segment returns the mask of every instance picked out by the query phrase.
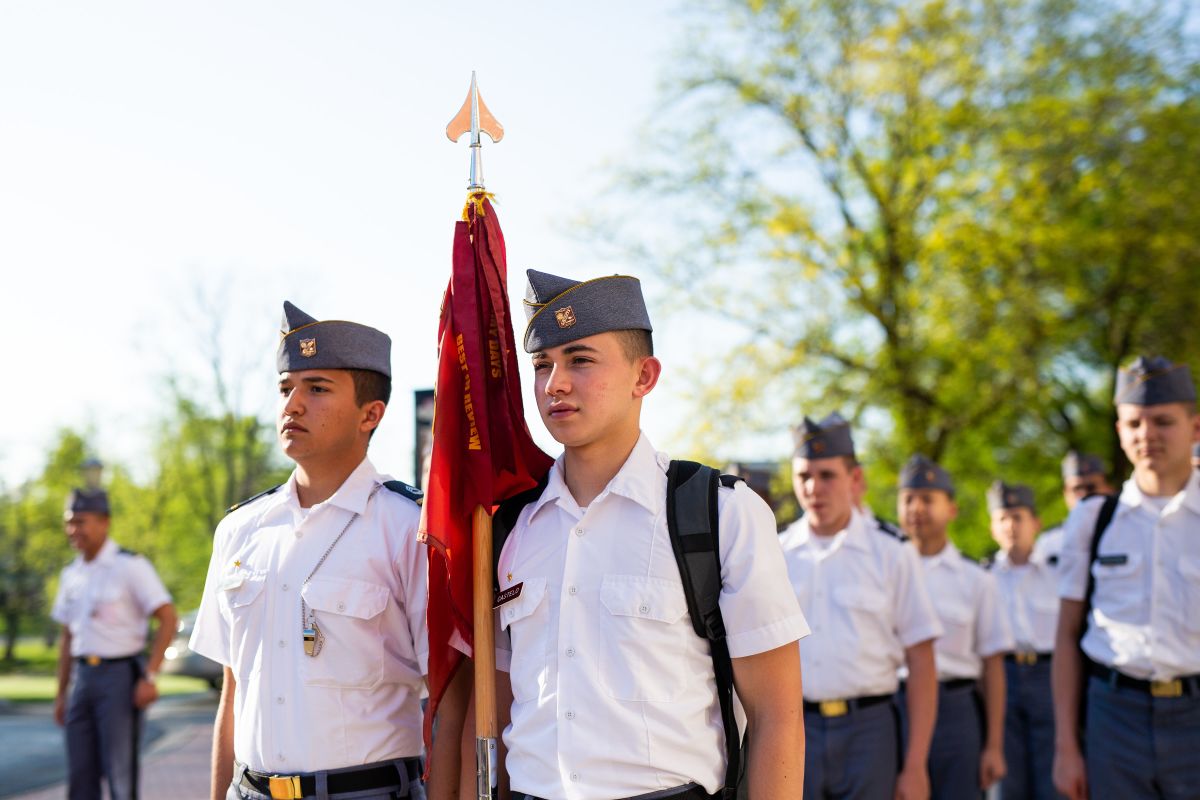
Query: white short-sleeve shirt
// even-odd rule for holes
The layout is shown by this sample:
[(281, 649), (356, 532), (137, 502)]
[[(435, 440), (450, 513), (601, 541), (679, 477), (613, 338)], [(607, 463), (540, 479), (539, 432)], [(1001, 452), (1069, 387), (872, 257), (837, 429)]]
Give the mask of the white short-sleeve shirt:
[(1006, 616), (1000, 605), (995, 577), (977, 564), (963, 556), (950, 541), (940, 552), (931, 556), (921, 556), (928, 590), (946, 633), (935, 642), (935, 655), (939, 681), (981, 678), (983, 658), (1013, 650), (1013, 640)]
[(942, 635), (942, 628), (929, 597), (915, 551), (876, 526), (878, 522), (854, 510), (847, 528), (832, 537), (832, 541), (821, 546), (804, 517), (791, 525), (780, 536), (791, 584), (813, 632), (801, 649), (805, 699), (812, 701), (845, 699), (894, 693), (898, 685), (897, 670), (904, 662), (904, 649)]
[[(236, 679), (234, 751), (237, 758), (255, 770), (287, 774), (341, 768), (418, 755), (422, 752), (420, 697), (428, 658), (425, 618), (427, 577), (424, 547), (416, 539), (420, 508), (408, 498), (380, 486), (389, 479), (364, 460), (330, 499), (305, 511), (298, 504), (294, 475), (279, 489), (231, 512), (218, 527), (204, 592), (191, 640), (191, 649), (231, 668)], [(324, 648), (314, 658), (304, 654), (301, 609), (302, 594), (324, 636)], [(355, 513), (354, 521), (307, 584), (305, 580)]]
[[(666, 523), (666, 454), (657, 453), (643, 435), (616, 476), (586, 509), (579, 508), (563, 481), (561, 458), (552, 469), (543, 496), (523, 510), (502, 550), (498, 578), (502, 590), (521, 585), (520, 595), (499, 607), (498, 664), (510, 672), (514, 701), (504, 740), (508, 749), (507, 768), (513, 789), (538, 796), (571, 800), (612, 800), (696, 782), (712, 793), (724, 779), (724, 738), (709, 646), (693, 630)], [(732, 658), (751, 656), (798, 641), (809, 629), (789, 587), (771, 510), (751, 489), (740, 483), (735, 489), (721, 489), (718, 496), (722, 592), (720, 602)]]
[(71, 636), (71, 655), (121, 658), (137, 654), (145, 648), (149, 617), (160, 607), (171, 602), (171, 598), (150, 562), (142, 556), (123, 550), (111, 539), (107, 539), (90, 563), (80, 555), (62, 570), (58, 589), (51, 613), (52, 618), (69, 629)]
[(1038, 535), (1027, 563), (1023, 565), (1014, 565), (1003, 551), (998, 553), (991, 571), (995, 575), (1000, 595), (1000, 602), (1006, 613), (1017, 651), (1029, 653), (1050, 653), (1054, 651), (1059, 607), (1058, 585), (1059, 579), (1058, 569), (1062, 540), (1062, 528), (1056, 528)]
[(1082, 648), (1095, 661), (1140, 679), (1163, 680), (1200, 673), (1200, 546), (1200, 474), (1193, 472), (1182, 492), (1167, 500), (1160, 513), (1130, 478), (1123, 486), (1115, 513), (1101, 539), (1096, 564), (1089, 565), (1090, 547), (1103, 498), (1090, 498), (1078, 504), (1064, 524), (1064, 538), (1060, 559), (1060, 597), (1072, 600), (1084, 600), (1089, 566), (1095, 578), (1095, 589)]

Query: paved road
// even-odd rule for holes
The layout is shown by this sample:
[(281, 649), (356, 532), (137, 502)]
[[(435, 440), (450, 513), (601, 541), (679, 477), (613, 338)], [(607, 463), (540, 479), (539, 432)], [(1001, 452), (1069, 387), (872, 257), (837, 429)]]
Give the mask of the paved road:
[[(212, 725), (217, 696), (215, 692), (164, 698), (150, 708), (144, 732), (142, 758), (142, 795), (149, 797), (172, 797), (181, 800), (200, 800), (207, 797)], [(0, 714), (0, 797), (15, 800), (60, 800), (65, 797), (65, 756), (61, 729), (53, 723), (51, 706), (18, 704)]]

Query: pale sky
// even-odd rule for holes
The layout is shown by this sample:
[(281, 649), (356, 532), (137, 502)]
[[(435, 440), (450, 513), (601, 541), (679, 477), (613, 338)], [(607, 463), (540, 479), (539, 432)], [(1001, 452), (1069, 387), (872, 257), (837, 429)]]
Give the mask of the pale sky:
[[(670, 3), (618, 0), (601, 3), (506, 2), (453, 4), (385, 2), (28, 2), (0, 4), (0, 344), (9, 377), (0, 415), (0, 480), (10, 486), (37, 473), (58, 427), (92, 427), (99, 457), (145, 469), (153, 429), (166, 407), (165, 375), (200, 381), (214, 352), (235, 370), (242, 409), (272, 418), (275, 348), (282, 301), (287, 298), (318, 318), (352, 319), (383, 329), (393, 338), (394, 403), (371, 449), (377, 467), (411, 481), (411, 392), (434, 381), (438, 306), (449, 275), (452, 228), (465, 196), (469, 148), (448, 142), (443, 129), (466, 95), (472, 69), (490, 108), (507, 129), (503, 143), (483, 148), (488, 189), (495, 192), (508, 247), (511, 296), (522, 296), (527, 266), (580, 278), (629, 270), (594, 256), (569, 227), (591, 191), (608, 182), (602, 165), (626, 161), (646, 147), (637, 130), (655, 107), (660, 77), (680, 43)], [(662, 450), (679, 443), (678, 378), (671, 365), (712, 351), (714, 334), (695, 330), (672, 336), (658, 319), (658, 343), (668, 369), (645, 418), (645, 428)], [(199, 314), (199, 290), (216, 299), (219, 320)], [(535, 418), (529, 425), (546, 448), (558, 453)]]

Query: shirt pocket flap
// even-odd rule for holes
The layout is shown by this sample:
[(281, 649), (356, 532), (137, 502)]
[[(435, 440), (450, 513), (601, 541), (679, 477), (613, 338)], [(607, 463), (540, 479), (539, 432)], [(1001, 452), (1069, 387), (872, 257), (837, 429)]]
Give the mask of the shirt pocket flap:
[(839, 606), (871, 612), (882, 612), (887, 605), (887, 597), (875, 587), (860, 585), (842, 585), (836, 587), (833, 592), (834, 600)]
[(1138, 571), (1141, 565), (1141, 554), (1136, 552), (1128, 553), (1099, 553), (1092, 565), (1092, 574), (1098, 578), (1109, 578), (1130, 575)]
[(238, 608), (251, 604), (262, 592), (265, 582), (266, 576), (265, 572), (258, 572), (242, 569), (238, 569), (224, 577), (220, 585), (225, 592), (230, 608)]
[(668, 580), (643, 576), (623, 575), (605, 575), (601, 587), (601, 600), (610, 613), (614, 615), (649, 619), (670, 624), (679, 621), (688, 610), (681, 583)]
[(519, 595), (499, 608), (501, 628), (508, 629), (512, 624), (529, 616), (536, 610), (544, 597), (547, 583), (546, 578), (529, 578), (524, 581)]
[(314, 578), (303, 587), (301, 594), (307, 604), (314, 610), (362, 619), (370, 619), (380, 614), (386, 607), (388, 600), (388, 591), (386, 587), (365, 581), (350, 579), (324, 578)]
[(1060, 600), (1056, 595), (1040, 592), (1033, 592), (1030, 599), (1032, 607), (1038, 611), (1049, 613), (1058, 611), (1060, 606)]

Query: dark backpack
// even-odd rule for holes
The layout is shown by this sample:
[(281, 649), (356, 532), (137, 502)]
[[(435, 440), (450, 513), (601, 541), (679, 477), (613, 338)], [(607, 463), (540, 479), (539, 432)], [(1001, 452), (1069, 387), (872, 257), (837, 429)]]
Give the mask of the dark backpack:
[[(741, 738), (734, 712), (733, 673), (719, 601), (721, 589), (717, 495), (720, 485), (731, 489), (740, 478), (721, 474), (713, 468), (691, 461), (671, 461), (667, 474), (667, 522), (670, 540), (682, 581), (687, 608), (696, 634), (709, 641), (726, 742), (727, 767), (724, 786), (718, 795), (723, 800), (734, 800), (742, 776)], [(522, 509), (539, 498), (546, 486), (544, 479), (539, 485), (502, 503), (493, 517), (493, 593), (499, 594), (498, 567), (501, 550)]]

